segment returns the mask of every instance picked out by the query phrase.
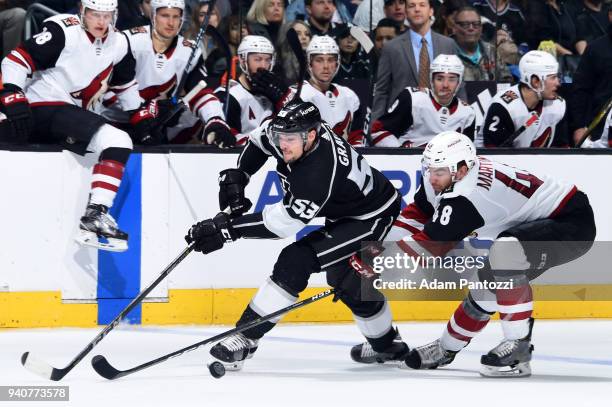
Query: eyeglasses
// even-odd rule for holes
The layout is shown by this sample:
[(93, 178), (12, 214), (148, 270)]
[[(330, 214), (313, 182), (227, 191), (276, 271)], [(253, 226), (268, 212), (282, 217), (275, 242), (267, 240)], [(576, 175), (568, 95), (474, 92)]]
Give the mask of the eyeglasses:
[(470, 27), (470, 26), (476, 29), (481, 28), (482, 24), (480, 21), (456, 21), (455, 24), (464, 29), (466, 29)]

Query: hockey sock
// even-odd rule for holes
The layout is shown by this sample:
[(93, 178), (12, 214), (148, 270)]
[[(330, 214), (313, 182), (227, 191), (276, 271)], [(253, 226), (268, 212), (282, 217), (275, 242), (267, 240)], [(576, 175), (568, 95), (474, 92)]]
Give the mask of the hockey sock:
[(382, 305), (373, 315), (367, 316), (359, 316), (353, 313), (353, 316), (360, 331), (364, 335), (375, 351), (382, 352), (388, 348), (396, 337), (396, 333), (392, 326), (392, 317), (389, 305), (387, 301), (383, 301), (379, 303)]
[[(296, 302), (297, 298), (289, 293), (278, 285), (269, 277), (255, 295), (243, 313), (236, 325), (239, 326), (258, 318), (269, 314), (291, 305)], [(250, 339), (259, 339), (272, 329), (282, 317), (282, 315), (244, 331), (243, 335)]]
[(467, 345), (489, 322), (492, 312), (488, 312), (478, 305), (471, 295), (469, 295), (458, 307), (447, 324), (441, 338), (441, 344), (444, 349), (457, 352)]
[(508, 289), (498, 289), (496, 294), (501, 323), (505, 339), (513, 340), (523, 338), (527, 336), (529, 332), (529, 319), (531, 318), (533, 310), (533, 298), (532, 289), (525, 275), (517, 277), (516, 274), (513, 279), (513, 284), (514, 288)]
[(93, 168), (93, 174), (92, 178), (90, 202), (94, 204), (100, 204), (110, 208), (112, 205), (122, 179), (126, 163), (131, 150), (124, 148), (109, 148), (102, 151), (99, 161)]

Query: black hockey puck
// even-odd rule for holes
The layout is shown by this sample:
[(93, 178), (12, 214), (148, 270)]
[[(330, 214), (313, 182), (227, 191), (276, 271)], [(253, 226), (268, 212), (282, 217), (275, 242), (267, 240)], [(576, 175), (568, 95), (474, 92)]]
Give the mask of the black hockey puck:
[(208, 365), (208, 370), (209, 368), (210, 373), (213, 377), (218, 379), (219, 378), (223, 377), (225, 375), (226, 371), (225, 367), (220, 362), (216, 361)]

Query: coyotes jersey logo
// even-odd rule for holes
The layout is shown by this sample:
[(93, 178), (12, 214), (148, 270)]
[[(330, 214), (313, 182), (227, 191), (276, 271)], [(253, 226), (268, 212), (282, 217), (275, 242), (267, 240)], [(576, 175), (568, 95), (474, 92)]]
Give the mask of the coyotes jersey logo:
[(72, 98), (81, 100), (81, 107), (86, 110), (91, 110), (101, 99), (108, 89), (113, 66), (111, 64), (94, 78), (87, 87), (75, 92), (71, 92), (70, 94)]
[(177, 78), (175, 73), (169, 80), (164, 83), (160, 85), (155, 85), (139, 90), (140, 95), (143, 99), (147, 101), (156, 99), (157, 100), (164, 100), (169, 99), (172, 94), (176, 84)]

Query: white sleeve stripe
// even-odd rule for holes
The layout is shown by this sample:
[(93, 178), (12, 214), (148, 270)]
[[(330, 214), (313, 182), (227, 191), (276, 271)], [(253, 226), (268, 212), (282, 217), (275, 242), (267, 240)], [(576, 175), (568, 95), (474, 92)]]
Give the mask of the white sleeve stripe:
[(112, 86), (109, 88), (115, 92), (119, 91), (120, 92), (129, 88), (135, 85), (136, 85), (136, 80), (134, 80), (122, 85), (118, 85)]
[(281, 201), (273, 205), (266, 206), (262, 213), (264, 225), (268, 230), (282, 238), (288, 237), (294, 235), (306, 225), (305, 223), (290, 216), (285, 207), (282, 201)]
[(28, 75), (32, 73), (32, 68), (28, 62), (20, 53), (15, 50), (14, 50), (10, 52), (10, 56), (11, 55), (16, 58), (20, 60), (25, 67), (27, 67), (28, 73)]
[(258, 222), (254, 222), (241, 224), (234, 225), (233, 228), (238, 229), (238, 228), (255, 226), (258, 225), (264, 224), (264, 222), (262, 221)]

